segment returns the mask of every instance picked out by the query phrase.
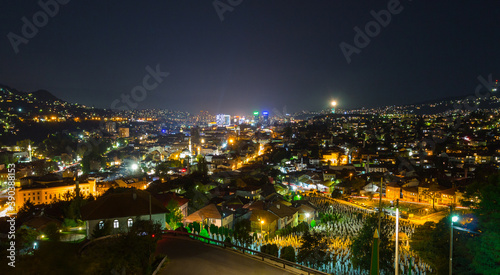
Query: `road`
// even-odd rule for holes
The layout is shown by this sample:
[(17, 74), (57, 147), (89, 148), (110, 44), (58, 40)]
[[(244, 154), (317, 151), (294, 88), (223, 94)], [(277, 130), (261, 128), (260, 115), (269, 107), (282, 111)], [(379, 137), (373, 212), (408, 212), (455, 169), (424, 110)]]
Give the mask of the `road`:
[(219, 275), (246, 274), (244, 275), (271, 274), (293, 274), (278, 268), (236, 253), (201, 243), (185, 237), (177, 237), (165, 236), (162, 240), (158, 242), (157, 252), (166, 254), (169, 260), (166, 266), (157, 274), (164, 275), (195, 275), (199, 274), (206, 275), (214, 274)]

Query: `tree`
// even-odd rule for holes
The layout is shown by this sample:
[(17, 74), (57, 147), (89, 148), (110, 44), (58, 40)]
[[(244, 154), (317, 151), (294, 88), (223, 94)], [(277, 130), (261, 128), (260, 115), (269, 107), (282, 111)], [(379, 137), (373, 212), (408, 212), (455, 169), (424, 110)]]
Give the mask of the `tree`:
[(19, 239), (20, 249), (22, 249), (31, 248), (36, 240), (39, 234), (36, 230), (27, 226), (23, 225), (16, 231), (16, 234), (18, 241)]
[(166, 222), (172, 230), (174, 230), (178, 227), (178, 223), (182, 222), (183, 218), (184, 218), (182, 213), (178, 205), (178, 202), (174, 200), (170, 200), (166, 208), (170, 212), (166, 214), (165, 213)]
[(327, 263), (333, 260), (331, 252), (328, 251), (329, 246), (328, 239), (323, 233), (319, 232), (315, 232), (311, 233), (308, 231), (302, 235), (301, 239), (302, 243), (299, 249), (299, 252), (297, 256), (297, 261), (317, 269), (322, 265)]
[(210, 227), (210, 233), (213, 234), (218, 234), (219, 232), (218, 233), (218, 228), (215, 224), (211, 224)]
[(250, 234), (251, 228), (251, 224), (250, 220), (246, 219), (238, 221), (235, 225), (234, 236), (236, 240), (238, 240), (245, 246), (249, 245), (252, 241), (252, 237)]
[(362, 178), (353, 178), (353, 179), (349, 181), (351, 183), (351, 187), (355, 192), (359, 192), (365, 185), (366, 187), (366, 180), (365, 180)]
[(268, 254), (272, 256), (278, 257), (278, 254), (279, 250), (276, 244), (269, 244), (261, 246), (261, 252)]
[[(151, 267), (154, 260), (155, 260), (154, 253), (156, 249), (156, 244), (161, 237), (161, 226), (148, 220), (136, 220), (127, 234), (106, 239), (96, 242), (83, 251), (80, 261), (82, 261), (85, 268), (85, 274), (108, 274), (110, 270), (126, 270), (126, 274), (152, 274)], [(74, 274), (80, 274), (78, 271)]]
[(338, 189), (334, 189), (331, 194), (331, 197), (337, 199), (338, 199), (342, 198), (342, 194), (340, 190)]
[(314, 228), (316, 225), (316, 221), (313, 219), (311, 222), (311, 228)]
[(474, 255), (472, 265), (476, 271), (481, 274), (500, 274), (500, 205), (499, 201), (500, 195), (500, 178), (498, 174), (491, 177), (489, 183), (490, 183), (479, 189), (479, 202), (474, 212), (477, 216), (479, 220), (479, 226), (482, 233), (472, 241), (471, 246), (473, 254)]
[(32, 203), (30, 199), (28, 199), (23, 205), (20, 209), (17, 214), (17, 219), (21, 224), (31, 217), (31, 216), (35, 215), (36, 210), (36, 206)]
[[(366, 218), (362, 228), (351, 244), (351, 253), (352, 257), (351, 260), (355, 268), (360, 268), (364, 270), (369, 270), (370, 268), (372, 246), (373, 236), (375, 231), (378, 227), (378, 216), (374, 214)], [(383, 218), (381, 224), (381, 232), (379, 232), (380, 239), (379, 254), (379, 263), (380, 269), (385, 271), (387, 274), (393, 272), (393, 266), (394, 244), (391, 238), (391, 230), (394, 226), (394, 222), (387, 218)]]
[(193, 222), (193, 226), (194, 232), (199, 234), (200, 230), (201, 232), (201, 227), (199, 223), (197, 222)]
[(432, 200), (432, 207), (434, 211), (435, 209), (435, 200), (441, 196), (441, 194), (439, 191), (439, 185), (435, 184), (433, 184), (427, 189), (422, 191), (423, 196), (431, 200)]
[(286, 246), (281, 249), (280, 258), (287, 260), (291, 262), (295, 262), (296, 260), (295, 249), (291, 246)]
[(205, 175), (209, 174), (208, 173), (208, 164), (203, 156), (200, 155), (198, 158), (197, 164), (196, 167), (197, 171)]
[[(439, 274), (448, 274), (449, 270), (449, 252), (450, 244), (449, 240), (450, 232), (450, 223), (451, 217), (447, 216), (437, 223), (431, 222), (427, 222), (423, 225), (418, 227), (412, 237), (411, 247), (414, 251)], [(462, 233), (454, 233), (453, 274), (474, 274), (475, 272), (470, 269), (471, 257), (470, 253), (466, 247), (470, 239), (470, 234)]]
[(34, 172), (37, 176), (42, 176), (47, 174), (57, 169), (57, 165), (53, 162), (48, 162), (44, 160), (39, 160), (32, 163), (32, 164)]
[(51, 222), (45, 227), (44, 232), (47, 236), (49, 240), (54, 241), (59, 241), (60, 238), (59, 229), (58, 225), (54, 222)]

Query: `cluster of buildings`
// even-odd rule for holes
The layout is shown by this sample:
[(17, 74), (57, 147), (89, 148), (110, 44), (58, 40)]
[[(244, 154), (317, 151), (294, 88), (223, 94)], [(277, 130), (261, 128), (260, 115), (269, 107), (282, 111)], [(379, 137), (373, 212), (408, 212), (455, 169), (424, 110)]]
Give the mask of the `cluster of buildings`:
[[(36, 204), (44, 204), (63, 197), (77, 188), (81, 194), (101, 195), (113, 187), (130, 188), (137, 191), (136, 200), (145, 199), (140, 190), (148, 189), (153, 184), (166, 186), (162, 192), (153, 193), (153, 201), (164, 208), (174, 199), (182, 209), (185, 223), (197, 222), (232, 228), (240, 220), (249, 219), (255, 232), (271, 232), (315, 218), (316, 212), (313, 206), (298, 198), (290, 198), (291, 192), (314, 190), (318, 192), (332, 192), (336, 190), (345, 195), (383, 196), (388, 199), (444, 205), (460, 204), (466, 188), (483, 169), (498, 169), (500, 162), (500, 112), (496, 110), (478, 110), (465, 115), (459, 112), (449, 112), (436, 115), (417, 115), (395, 107), (376, 114), (349, 114), (337, 109), (335, 113), (323, 112), (311, 117), (304, 113), (304, 119), (288, 118), (273, 120), (267, 112), (257, 112), (248, 117), (224, 115), (210, 116), (206, 111), (196, 115), (171, 111), (133, 110), (102, 119), (104, 128), (67, 133), (78, 144), (84, 144), (97, 140), (107, 140), (110, 147), (102, 154), (103, 162), (91, 162), (90, 168), (94, 171), (81, 178), (75, 168), (82, 158), (77, 150), (56, 155), (34, 155), (41, 159), (49, 159), (58, 164), (59, 172), (46, 175), (35, 175), (36, 168), (29, 163), (18, 166), (17, 195), (18, 207), (28, 200)], [(185, 186), (172, 184), (176, 180), (197, 171), (206, 173), (211, 181), (200, 186), (201, 200), (188, 191)], [(88, 217), (96, 225), (109, 218), (90, 213)], [(126, 220), (117, 219), (118, 228), (134, 222), (130, 213)], [(3, 148), (11, 154), (26, 154), (18, 148)], [(7, 174), (3, 169), (0, 173), (0, 179), (5, 181)], [(129, 194), (124, 201), (135, 197)], [(259, 179), (258, 183), (248, 178)]]

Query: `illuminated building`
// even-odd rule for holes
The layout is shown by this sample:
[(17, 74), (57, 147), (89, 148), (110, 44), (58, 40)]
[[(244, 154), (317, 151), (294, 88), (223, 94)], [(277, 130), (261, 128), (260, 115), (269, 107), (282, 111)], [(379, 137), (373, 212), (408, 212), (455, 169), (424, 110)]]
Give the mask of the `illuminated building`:
[(262, 112), (263, 118), (263, 124), (265, 125), (269, 125), (269, 113), (268, 111), (264, 111)]
[(64, 195), (69, 192), (74, 192), (78, 184), (81, 195), (86, 196), (91, 194), (96, 196), (96, 180), (90, 180), (81, 183), (77, 183), (72, 179), (61, 179), (56, 181), (52, 181), (47, 183), (41, 182), (36, 182), (29, 184), (25, 184), (21, 183), (22, 188), (16, 188), (16, 212), (29, 200), (34, 204), (48, 204), (55, 200), (64, 200)]
[(130, 137), (129, 136), (129, 128), (120, 128), (118, 129), (119, 135), (119, 137), (124, 138)]
[(231, 116), (229, 115), (222, 114), (218, 114), (216, 117), (216, 122), (218, 127), (227, 126), (231, 125)]
[(254, 117), (254, 123), (258, 123), (259, 121), (259, 112), (258, 111), (254, 111), (253, 113)]
[(112, 121), (108, 121), (107, 123), (106, 121), (105, 128), (106, 126), (106, 131), (109, 133), (115, 133), (116, 131), (116, 122)]

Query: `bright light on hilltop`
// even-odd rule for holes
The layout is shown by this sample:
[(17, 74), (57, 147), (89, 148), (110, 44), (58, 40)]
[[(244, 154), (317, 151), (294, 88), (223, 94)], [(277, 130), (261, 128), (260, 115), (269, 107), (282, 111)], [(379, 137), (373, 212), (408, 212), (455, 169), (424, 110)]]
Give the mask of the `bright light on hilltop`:
[(337, 102), (336, 101), (332, 101), (331, 104), (331, 106), (335, 107), (337, 104)]

